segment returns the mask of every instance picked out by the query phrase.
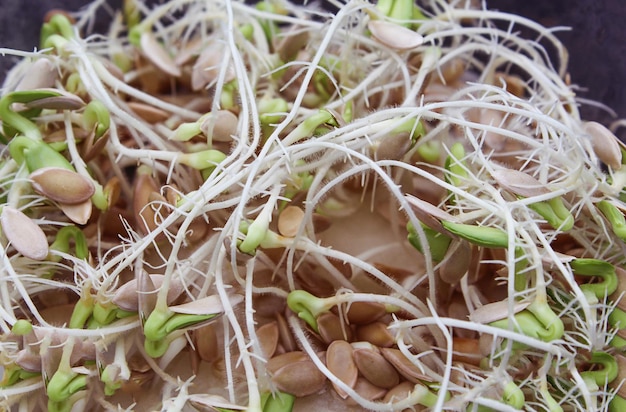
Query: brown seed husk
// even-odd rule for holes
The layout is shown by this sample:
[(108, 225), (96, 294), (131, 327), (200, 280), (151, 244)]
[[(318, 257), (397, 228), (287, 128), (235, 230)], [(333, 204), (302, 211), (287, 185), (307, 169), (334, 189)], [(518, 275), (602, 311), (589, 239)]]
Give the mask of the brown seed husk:
[(476, 366), (480, 366), (480, 361), (484, 358), (480, 352), (480, 343), (478, 339), (471, 339), (458, 337), (454, 337), (453, 342), (453, 360), (469, 364)]
[(388, 389), (394, 387), (400, 382), (400, 378), (395, 368), (378, 352), (374, 350), (363, 348), (358, 348), (353, 351), (353, 357), (359, 371), (369, 382), (378, 387)]
[[(359, 395), (368, 400), (371, 401), (377, 400), (383, 398), (387, 392), (387, 390), (376, 386), (371, 383), (366, 379), (362, 377), (358, 377), (354, 389)], [(359, 404), (354, 400), (350, 398), (346, 400), (346, 404), (352, 406), (356, 406)]]
[(350, 341), (352, 337), (352, 331), (348, 325), (342, 324), (341, 320), (338, 316), (331, 312), (325, 312), (318, 316), (317, 319), (318, 329), (323, 341), (328, 344), (337, 340), (345, 340)]
[(380, 347), (391, 347), (395, 343), (393, 335), (389, 331), (387, 324), (380, 322), (374, 322), (369, 324), (356, 327), (356, 336), (358, 341), (365, 341)]
[(445, 282), (451, 285), (457, 284), (467, 272), (469, 268), (471, 259), (472, 249), (469, 243), (464, 241), (459, 241), (457, 244), (450, 248), (446, 254), (446, 256), (439, 269), (439, 277)]
[(283, 349), (288, 352), (297, 350), (295, 339), (292, 334), (284, 317), (280, 313), (276, 313), (276, 320), (278, 324), (280, 337), (279, 342)]
[(52, 200), (69, 205), (78, 204), (88, 200), (95, 192), (95, 187), (91, 181), (83, 176), (71, 170), (57, 167), (45, 167), (36, 170), (30, 174), (31, 183), (34, 190)]
[(346, 316), (350, 324), (363, 325), (373, 322), (384, 316), (387, 312), (385, 307), (383, 304), (375, 302), (352, 302), (348, 307), (346, 311)]
[(169, 113), (163, 110), (147, 104), (139, 102), (128, 102), (127, 105), (135, 114), (148, 123), (153, 124), (163, 122), (169, 118)]
[(281, 368), (289, 364), (301, 362), (310, 360), (308, 356), (305, 352), (299, 351), (291, 351), (273, 357), (269, 359), (266, 365), (268, 372), (273, 374)]
[[(326, 363), (330, 371), (341, 381), (351, 388), (354, 388), (358, 377), (358, 370), (353, 357), (353, 348), (348, 342), (341, 340), (336, 340), (329, 345), (326, 352)], [(349, 396), (340, 387), (333, 384), (333, 386), (338, 395), (344, 399), (345, 399)]]
[(273, 321), (262, 326), (258, 328), (256, 332), (263, 355), (268, 359), (272, 357), (276, 351), (278, 344), (280, 335), (277, 321)]
[(26, 215), (22, 212), (10, 206), (5, 205), (2, 210), (0, 221), (3, 233), (15, 249), (24, 256), (34, 260), (44, 260), (48, 254), (48, 244), (46, 236), (42, 229)]
[(213, 362), (219, 358), (217, 332), (214, 324), (208, 324), (191, 331), (196, 352), (201, 359), (206, 362)]
[(272, 381), (279, 390), (293, 395), (297, 397), (302, 397), (314, 394), (323, 389), (327, 378), (321, 373), (313, 362), (307, 358), (307, 360), (296, 362), (290, 362), (272, 373)]
[(407, 359), (399, 349), (391, 348), (380, 348), (380, 352), (387, 361), (392, 364), (399, 373), (405, 378), (411, 382), (415, 383), (419, 383), (423, 381), (430, 382), (434, 380), (426, 375), (415, 365)]

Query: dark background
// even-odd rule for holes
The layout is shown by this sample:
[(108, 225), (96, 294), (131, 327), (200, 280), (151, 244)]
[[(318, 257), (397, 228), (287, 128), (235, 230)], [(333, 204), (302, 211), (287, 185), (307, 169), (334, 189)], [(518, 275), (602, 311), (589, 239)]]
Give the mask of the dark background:
[[(489, 8), (511, 12), (532, 18), (547, 26), (570, 26), (573, 30), (559, 32), (558, 36), (568, 47), (570, 54), (569, 70), (574, 83), (585, 88), (577, 93), (581, 96), (602, 102), (614, 109), (619, 117), (626, 117), (626, 0), (487, 0)], [(38, 43), (39, 28), (46, 11), (53, 8), (63, 8), (69, 10), (76, 10), (90, 0), (0, 0), (0, 47), (7, 47), (30, 50)], [(584, 117), (609, 122), (614, 118), (602, 110), (583, 107), (582, 112)], [(13, 58), (0, 56), (0, 80), (4, 78), (6, 71), (14, 62)], [(121, 0), (107, 0), (112, 8), (120, 7)]]

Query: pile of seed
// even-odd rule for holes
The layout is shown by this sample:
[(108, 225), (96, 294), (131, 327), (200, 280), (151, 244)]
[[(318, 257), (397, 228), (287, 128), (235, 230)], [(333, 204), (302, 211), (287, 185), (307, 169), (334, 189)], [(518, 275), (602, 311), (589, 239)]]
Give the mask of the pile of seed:
[(552, 31), (522, 17), (482, 9), (478, 2), (381, 0), (374, 4), (358, 0), (339, 5), (337, 11), (268, 0), (253, 5), (217, 0), (176, 0), (153, 6), (129, 0), (114, 15), (107, 35), (89, 34), (89, 27), (106, 2), (97, 1), (78, 13), (52, 12), (42, 26), (39, 52), (0, 50), (23, 58), (7, 76), (0, 97), (0, 405), (8, 410), (161, 410), (165, 411), (418, 410), (621, 410), (626, 407), (626, 354), (625, 256), (626, 248), (626, 151), (608, 127), (579, 118), (577, 98), (567, 72), (567, 53)]

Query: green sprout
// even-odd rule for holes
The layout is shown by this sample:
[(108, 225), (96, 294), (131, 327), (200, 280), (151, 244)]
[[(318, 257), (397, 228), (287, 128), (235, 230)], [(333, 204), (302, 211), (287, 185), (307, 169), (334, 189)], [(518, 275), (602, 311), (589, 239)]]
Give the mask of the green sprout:
[[(446, 235), (438, 232), (421, 223), (421, 226), (424, 232), (432, 258), (435, 262), (440, 262), (444, 259), (452, 239)], [(419, 235), (410, 221), (407, 225), (408, 239), (412, 246), (414, 247), (423, 254), (425, 252), (420, 241)]]
[(497, 228), (458, 223), (442, 220), (441, 223), (445, 229), (451, 233), (476, 245), (489, 248), (507, 248), (509, 244), (507, 231)]
[(272, 393), (264, 393), (261, 398), (262, 412), (288, 412), (292, 411), (295, 401), (296, 397), (290, 394), (279, 391), (276, 391)]
[(452, 145), (449, 150), (449, 154), (445, 162), (445, 166), (446, 174), (445, 172), (446, 181), (455, 186), (458, 187), (462, 186), (469, 176), (466, 166), (463, 159), (465, 158), (466, 154), (464, 147), (461, 143), (457, 142)]

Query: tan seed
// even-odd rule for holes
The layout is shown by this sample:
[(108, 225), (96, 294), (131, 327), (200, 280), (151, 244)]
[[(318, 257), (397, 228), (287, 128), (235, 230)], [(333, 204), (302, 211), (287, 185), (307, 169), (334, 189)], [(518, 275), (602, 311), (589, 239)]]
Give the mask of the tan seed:
[(278, 346), (279, 338), (280, 334), (278, 325), (278, 321), (273, 321), (262, 326), (258, 328), (256, 332), (263, 355), (267, 358), (271, 358), (274, 354)]
[(322, 390), (326, 382), (326, 378), (317, 368), (311, 360), (299, 361), (301, 362), (290, 363), (285, 365), (273, 373), (271, 380), (279, 390), (293, 395), (297, 397), (302, 397), (314, 394)]
[(37, 109), (66, 110), (75, 110), (79, 109), (85, 105), (85, 103), (80, 97), (65, 91), (53, 88), (44, 88), (36, 90), (47, 91), (57, 94), (55, 96), (34, 100), (25, 104), (28, 108)]
[[(326, 352), (326, 363), (328, 368), (335, 376), (349, 387), (354, 389), (358, 376), (358, 370), (353, 358), (353, 348), (348, 342), (341, 340), (336, 340), (329, 345)], [(348, 397), (347, 393), (343, 391), (340, 387), (333, 384), (333, 386), (338, 395), (344, 399)]]
[(350, 324), (361, 325), (367, 324), (375, 321), (386, 315), (387, 311), (383, 304), (375, 302), (354, 302), (350, 303), (346, 311), (346, 316)]
[(318, 329), (323, 341), (328, 344), (337, 340), (345, 340), (350, 341), (352, 336), (352, 332), (348, 325), (342, 322), (338, 316), (331, 312), (325, 312), (318, 316), (317, 319)]
[(374, 322), (369, 324), (358, 326), (356, 330), (356, 336), (359, 341), (365, 341), (380, 347), (391, 347), (395, 342), (393, 335), (390, 333), (386, 324), (381, 322)]
[(90, 199), (95, 192), (95, 187), (91, 181), (85, 177), (73, 171), (67, 169), (56, 167), (45, 167), (36, 170), (30, 174), (31, 183), (34, 190), (52, 200), (66, 204), (78, 204)]
[(280, 214), (278, 220), (278, 230), (280, 234), (286, 237), (295, 237), (302, 223), (304, 216), (304, 211), (300, 208), (296, 206), (287, 206)]
[(26, 257), (35, 260), (44, 260), (48, 254), (48, 244), (46, 236), (42, 229), (26, 215), (22, 212), (10, 206), (4, 205), (0, 218), (0, 222), (3, 232), (7, 239), (17, 251)]
[(419, 383), (423, 381), (432, 382), (433, 380), (407, 358), (405, 356), (399, 349), (391, 348), (381, 348), (380, 351), (384, 358), (395, 367), (396, 370), (405, 378), (411, 382), (415, 383)]
[(353, 351), (353, 357), (359, 371), (367, 380), (377, 387), (389, 389), (395, 386), (400, 382), (400, 378), (395, 368), (377, 351), (364, 348), (358, 348)]
[(621, 168), (622, 162), (622, 152), (620, 148), (619, 140), (610, 130), (600, 123), (594, 121), (584, 122), (583, 127), (585, 131), (591, 136), (593, 150), (600, 160), (614, 170)]
[(380, 20), (372, 20), (368, 22), (368, 27), (374, 38), (384, 45), (397, 50), (401, 50), (401, 51), (414, 49), (423, 44), (423, 36), (416, 32), (407, 28), (394, 23)]
[(128, 102), (127, 105), (135, 114), (148, 123), (153, 124), (164, 122), (166, 120), (170, 117), (169, 113), (163, 110), (147, 104), (139, 102)]

